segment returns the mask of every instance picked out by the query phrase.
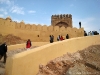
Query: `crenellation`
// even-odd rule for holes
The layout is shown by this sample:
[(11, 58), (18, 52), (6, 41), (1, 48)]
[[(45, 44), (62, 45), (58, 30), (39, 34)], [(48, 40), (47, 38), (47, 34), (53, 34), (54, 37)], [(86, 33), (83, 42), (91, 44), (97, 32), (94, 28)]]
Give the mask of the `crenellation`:
[(11, 21), (9, 25), (12, 27), (13, 27), (17, 24), (13, 21)]
[(4, 23), (5, 26), (10, 27), (11, 25), (11, 24), (10, 20), (5, 20)]
[[(28, 40), (25, 38), (35, 39), (32, 37), (35, 37), (36, 39), (37, 35), (39, 35), (38, 40), (39, 41), (43, 41), (43, 40), (45, 41), (49, 39), (49, 35), (54, 35), (56, 37), (61, 34), (63, 34), (65, 36), (67, 34), (69, 34), (70, 38), (73, 37), (77, 37), (79, 34), (79, 36), (83, 36), (84, 35), (83, 31), (84, 33), (84, 29), (83, 28), (79, 29), (75, 28), (72, 28), (72, 24), (70, 23), (72, 23), (72, 19), (71, 19), (67, 17), (72, 17), (72, 15), (70, 14), (61, 14), (57, 15), (52, 15), (52, 24), (48, 26), (49, 25), (45, 25), (37, 24), (39, 25), (33, 24), (25, 24), (25, 22), (23, 20), (19, 23), (11, 20), (9, 19), (0, 19), (0, 26), (1, 30), (0, 28), (0, 33), (8, 34), (10, 33), (20, 37), (26, 40)], [(43, 39), (44, 36), (46, 39)], [(56, 39), (55, 40), (56, 42)]]
[(63, 16), (64, 17), (66, 17), (64, 13)]
[(55, 27), (51, 26), (49, 26), (47, 27), (48, 31), (51, 31), (49, 32), (53, 31), (53, 28)]
[(12, 21), (12, 20), (9, 15), (5, 20), (9, 20)]
[(57, 15), (53, 15), (51, 18), (51, 24), (54, 26), (59, 26), (59, 27), (63, 26), (68, 27), (72, 27), (72, 15), (70, 14), (61, 14)]
[(42, 26), (39, 24), (35, 27), (37, 27), (37, 31), (41, 31), (42, 30)]
[(48, 29), (46, 25), (42, 26), (42, 31), (47, 31)]
[(0, 26), (3, 25), (4, 19), (0, 19)]
[(21, 29), (21, 24), (19, 23), (17, 23), (15, 27), (15, 29)]
[(65, 27), (63, 26), (59, 28), (60, 33), (61, 32), (64, 32), (65, 31)]
[(37, 28), (35, 24), (32, 25), (32, 30), (35, 31), (37, 30)]
[(25, 29), (26, 27), (24, 23), (21, 23), (20, 25), (20, 29), (26, 30)]
[(72, 18), (72, 15), (70, 14), (69, 13), (69, 18), (73, 19)]
[(68, 14), (66, 14), (67, 19), (68, 18)]
[(29, 30), (31, 29), (31, 25), (30, 24), (26, 24), (26, 28), (24, 29)]

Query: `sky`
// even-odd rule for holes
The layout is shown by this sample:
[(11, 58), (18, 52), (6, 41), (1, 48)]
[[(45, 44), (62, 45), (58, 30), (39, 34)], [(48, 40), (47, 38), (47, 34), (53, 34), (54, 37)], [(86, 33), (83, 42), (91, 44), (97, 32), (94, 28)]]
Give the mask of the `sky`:
[(9, 16), (10, 16), (13, 21), (22, 22), (20, 21), (24, 20), (25, 24), (38, 24), (47, 25), (47, 26), (51, 25), (51, 16), (57, 14), (57, 15), (60, 14), (70, 14), (72, 15), (73, 27), (79, 28), (79, 23), (81, 20), (81, 24), (85, 31), (86, 30), (87, 32), (95, 30), (99, 32), (100, 34), (100, 0), (0, 0), (0, 16), (1, 18), (5, 18)]

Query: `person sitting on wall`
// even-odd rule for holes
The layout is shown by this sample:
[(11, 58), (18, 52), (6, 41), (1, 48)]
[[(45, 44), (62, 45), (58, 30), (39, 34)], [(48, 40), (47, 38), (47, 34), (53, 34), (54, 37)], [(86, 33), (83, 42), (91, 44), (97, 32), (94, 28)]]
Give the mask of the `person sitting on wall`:
[(26, 43), (26, 48), (29, 49), (32, 45), (30, 39), (28, 39), (28, 41)]
[(0, 61), (4, 55), (4, 57), (3, 63), (6, 63), (7, 53), (6, 55), (7, 50), (7, 46), (6, 42), (1, 45), (0, 46)]
[(69, 39), (69, 35), (67, 33), (66, 38), (67, 39)]

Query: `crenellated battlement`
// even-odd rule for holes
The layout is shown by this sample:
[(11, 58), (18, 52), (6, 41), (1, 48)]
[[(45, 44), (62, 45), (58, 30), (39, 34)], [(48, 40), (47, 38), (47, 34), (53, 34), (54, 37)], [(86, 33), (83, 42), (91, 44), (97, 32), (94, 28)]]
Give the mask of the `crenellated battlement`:
[(51, 18), (51, 23), (53, 26), (57, 26), (61, 27), (62, 26), (69, 27), (73, 27), (72, 24), (72, 15), (70, 14), (61, 14), (59, 15), (52, 15)]
[(72, 15), (70, 14), (64, 14), (56, 15), (57, 14), (53, 15), (51, 17), (53, 18), (51, 19), (60, 18), (58, 19), (63, 18), (72, 18)]
[[(76, 28), (72, 28), (70, 24), (71, 24), (71, 22), (67, 17), (67, 21), (65, 20), (59, 20), (56, 22), (55, 23), (54, 27), (53, 25), (47, 26), (49, 25), (45, 25), (37, 24), (39, 25), (33, 24), (24, 24), (26, 23), (22, 20), (19, 24), (19, 22), (11, 21), (13, 20), (9, 17), (5, 18), (7, 19), (0, 18), (0, 33), (4, 35), (11, 34), (21, 37), (23, 39), (27, 40), (29, 38), (33, 40), (34, 41), (49, 41), (48, 38), (49, 40), (49, 35), (54, 35), (56, 38), (59, 34), (60, 35), (66, 36), (64, 35), (69, 34), (70, 38), (75, 37), (77, 37), (77, 35), (82, 36), (83, 36), (84, 31), (83, 28), (78, 29)], [(69, 16), (67, 15), (59, 15), (60, 17), (63, 16), (68, 16), (69, 18), (70, 14)], [(61, 27), (58, 25), (61, 24), (59, 25), (64, 24), (65, 26), (62, 25)], [(67, 24), (70, 26), (66, 27), (65, 28), (66, 25)], [(57, 16), (58, 18), (58, 15), (54, 15)], [(37, 38), (35, 37), (40, 36)], [(36, 38), (33, 38), (34, 37)], [(55, 40), (56, 42), (56, 39)]]
[[(5, 18), (7, 19), (0, 18), (0, 26), (4, 27), (3, 26), (5, 27), (3, 28), (14, 28), (12, 29), (16, 28), (14, 29), (26, 30), (39, 31), (59, 31), (57, 32), (61, 31), (65, 31), (69, 28), (67, 27), (67, 28), (64, 26), (60, 27), (56, 25), (55, 26), (51, 25), (52, 26), (37, 24), (39, 25), (33, 24), (24, 24), (26, 23), (22, 20), (20, 23), (13, 21), (12, 20), (10, 17)], [(62, 14), (64, 15), (60, 14), (62, 15), (51, 15), (54, 17), (65, 17), (63, 16), (67, 17), (70, 17), (72, 15), (68, 14)], [(70, 29), (72, 27), (69, 26)], [(62, 28), (63, 28), (63, 29), (62, 30)]]

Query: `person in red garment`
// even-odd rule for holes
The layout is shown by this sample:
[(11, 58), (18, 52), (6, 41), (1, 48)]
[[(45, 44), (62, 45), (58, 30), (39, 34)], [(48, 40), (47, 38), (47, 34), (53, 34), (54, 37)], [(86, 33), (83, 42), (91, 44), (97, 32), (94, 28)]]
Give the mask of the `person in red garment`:
[(30, 39), (28, 39), (28, 41), (26, 43), (26, 48), (29, 49), (32, 45)]
[(63, 36), (61, 36), (60, 39), (61, 41), (64, 40)]

